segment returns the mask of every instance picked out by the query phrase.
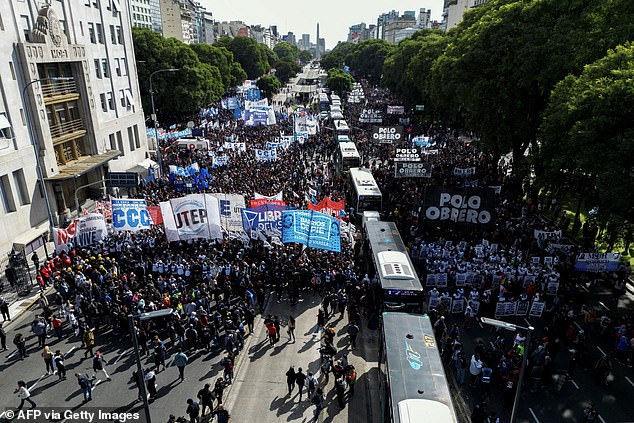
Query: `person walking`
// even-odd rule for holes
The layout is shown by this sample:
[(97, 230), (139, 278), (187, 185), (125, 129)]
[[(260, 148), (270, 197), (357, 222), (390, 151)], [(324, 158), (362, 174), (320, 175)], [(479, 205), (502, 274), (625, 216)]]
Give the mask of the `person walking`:
[(199, 403), (190, 398), (186, 400), (188, 405), (186, 411), (186, 412), (190, 418), (190, 423), (197, 423), (201, 420), (199, 418), (200, 412), (200, 408)]
[(4, 297), (0, 297), (0, 313), (2, 314), (4, 322), (5, 321), (11, 321), (9, 309), (9, 304)]
[(82, 337), (86, 350), (84, 355), (87, 359), (89, 352), (91, 357), (94, 357), (93, 349), (95, 344), (95, 338), (93, 328), (89, 328), (84, 332), (83, 339)]
[(144, 373), (144, 377), (148, 394), (150, 399), (155, 400), (157, 393), (157, 381), (155, 372), (147, 368)]
[(20, 405), (16, 409), (21, 410), (23, 406), (25, 401), (30, 403), (32, 408), (36, 408), (36, 404), (31, 398), (31, 394), (27, 386), (25, 381), (22, 380), (18, 381), (18, 386), (15, 390), (15, 393), (17, 393), (18, 397), (21, 401)]
[(59, 380), (66, 379), (66, 371), (64, 363), (64, 357), (60, 350), (56, 350), (55, 354), (53, 358), (53, 361), (57, 370), (58, 378)]
[(289, 341), (292, 339), (294, 343), (296, 341), (294, 332), (296, 327), (296, 323), (295, 318), (291, 315), (290, 314), (288, 324), (288, 329)]
[(223, 366), (223, 377), (227, 384), (231, 384), (233, 380), (234, 370), (234, 360), (230, 352), (225, 357), (222, 362)]
[(217, 423), (229, 423), (230, 416), (227, 410), (221, 405), (219, 405), (217, 409), (214, 413), (217, 417)]
[(483, 365), (478, 354), (474, 353), (471, 358), (469, 370), (471, 375), (471, 387), (475, 387), (476, 383), (479, 378), (478, 377), (481, 373)]
[(345, 384), (343, 378), (337, 378), (335, 381), (335, 390), (338, 403), (339, 406), (342, 410), (345, 406)]
[(319, 333), (324, 327), (326, 320), (324, 312), (324, 310), (320, 307), (318, 311), (317, 320), (317, 333)]
[(167, 350), (163, 342), (155, 335), (155, 349), (154, 353), (155, 369), (157, 373), (161, 371), (161, 365), (165, 371), (166, 365), (165, 361), (167, 353)]
[(17, 333), (14, 338), (13, 342), (16, 347), (17, 347), (20, 357), (21, 361), (22, 360), (30, 355), (27, 354), (26, 341), (25, 337), (21, 334), (21, 333)]
[(53, 315), (51, 321), (51, 325), (52, 323), (53, 330), (59, 341), (60, 340), (61, 340), (63, 335), (62, 322), (62, 321), (57, 315)]
[(356, 383), (357, 377), (357, 375), (355, 367), (351, 365), (350, 364), (347, 368), (346, 373), (346, 380), (349, 390), (349, 397), (352, 397), (354, 394), (354, 387)]
[(183, 347), (179, 348), (179, 352), (174, 356), (174, 365), (178, 366), (179, 374), (179, 378), (181, 382), (185, 380), (184, 371), (186, 366), (188, 362), (188, 357), (183, 351)]
[(308, 372), (307, 375), (306, 379), (307, 389), (307, 399), (312, 399), (317, 384), (317, 380), (313, 374), (312, 372)]
[(275, 329), (276, 333), (276, 337), (275, 342), (278, 342), (280, 339), (280, 321), (278, 317), (278, 316), (275, 315), (273, 318), (273, 325)]
[(48, 345), (46, 345), (45, 347), (44, 345), (44, 349), (41, 354), (41, 355), (45, 363), (46, 369), (46, 374), (51, 376), (54, 372), (53, 355), (53, 353)]
[(296, 374), (295, 375), (295, 383), (297, 384), (299, 392), (299, 400), (301, 403), (302, 397), (303, 389), (306, 379), (306, 375), (302, 372), (302, 368), (298, 368), (298, 370)]
[(286, 378), (288, 389), (288, 396), (290, 396), (292, 392), (295, 385), (296, 377), (296, 373), (294, 369), (294, 366), (290, 366), (289, 370), (286, 373)]
[(210, 413), (214, 414), (213, 413), (214, 408), (213, 403), (215, 396), (214, 392), (210, 388), (210, 384), (206, 383), (202, 389), (198, 391), (197, 397), (200, 401), (201, 409), (201, 416), (205, 416), (207, 407), (209, 409)]
[(313, 421), (317, 422), (319, 418), (319, 415), (324, 407), (325, 397), (322, 387), (318, 387), (314, 395), (311, 399), (311, 403), (315, 405), (314, 417)]
[(95, 374), (95, 378), (99, 371), (102, 371), (108, 381), (111, 380), (111, 379), (106, 370), (105, 367), (106, 362), (103, 356), (100, 351), (97, 351), (94, 357), (93, 358), (93, 370)]
[(31, 331), (37, 336), (38, 340), (38, 347), (42, 348), (45, 346), (47, 334), (46, 331), (46, 322), (41, 315), (40, 317), (35, 317), (31, 325)]
[(223, 378), (221, 377), (220, 377), (216, 380), (213, 391), (215, 395), (218, 402), (218, 405), (221, 405), (223, 401), (223, 395), (225, 387), (226, 386)]
[(92, 382), (88, 375), (89, 374), (85, 374), (75, 373), (77, 380), (78, 384), (82, 390), (84, 399), (83, 402), (85, 403), (92, 400)]
[(6, 332), (4, 328), (3, 327), (4, 322), (0, 322), (0, 342), (2, 349), (2, 351), (6, 351), (7, 350), (6, 341)]
[(348, 326), (347, 331), (348, 334), (350, 339), (351, 348), (354, 349), (356, 348), (356, 341), (359, 331), (359, 327), (355, 324), (353, 323)]

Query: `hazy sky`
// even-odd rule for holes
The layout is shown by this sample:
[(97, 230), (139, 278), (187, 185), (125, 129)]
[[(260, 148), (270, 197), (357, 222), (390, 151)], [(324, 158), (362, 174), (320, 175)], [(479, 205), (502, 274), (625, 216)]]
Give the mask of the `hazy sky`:
[(401, 13), (406, 10), (416, 10), (416, 17), (420, 8), (431, 9), (432, 20), (441, 20), (443, 0), (316, 0), (310, 1), (268, 0), (199, 0), (203, 6), (213, 13), (214, 19), (219, 21), (240, 20), (250, 25), (260, 24), (264, 26), (277, 25), (280, 32), (284, 35), (291, 30), (299, 39), (303, 33), (309, 33), (311, 42), (315, 43), (316, 31), (316, 23), (320, 22), (320, 37), (325, 39), (327, 49), (331, 49), (340, 41), (346, 41), (349, 26), (362, 22), (367, 24), (375, 23), (379, 14), (395, 10)]

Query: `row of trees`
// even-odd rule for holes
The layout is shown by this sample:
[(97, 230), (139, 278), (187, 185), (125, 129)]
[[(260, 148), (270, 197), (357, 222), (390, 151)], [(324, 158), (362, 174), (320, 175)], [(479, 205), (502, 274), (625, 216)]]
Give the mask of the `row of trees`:
[[(223, 38), (212, 44), (197, 44), (187, 45), (173, 38), (165, 38), (149, 29), (133, 28), (133, 37), (138, 70), (138, 74), (144, 110), (151, 110), (150, 97), (150, 75), (157, 70), (175, 68), (180, 71), (158, 74), (152, 79), (155, 101), (162, 115), (178, 115), (191, 112), (218, 100), (230, 89), (240, 84), (246, 79), (256, 79), (264, 77), (262, 84), (268, 96), (275, 94), (280, 88), (281, 84), (285, 83), (301, 69), (300, 63), (309, 61), (311, 57), (309, 52), (300, 52), (297, 48), (286, 43), (280, 43), (272, 50), (253, 39), (245, 37)], [(271, 68), (275, 69), (275, 76), (269, 74)]]
[(408, 105), (423, 104), (430, 118), (440, 119), (449, 126), (470, 128), (478, 134), (483, 147), (497, 154), (513, 153), (513, 170), (518, 182), (526, 179), (532, 169), (536, 175), (529, 192), (536, 199), (538, 191), (558, 192), (563, 185), (583, 199), (599, 205), (605, 220), (611, 214), (630, 221), (634, 213), (634, 135), (630, 104), (634, 92), (632, 46), (629, 42), (634, 36), (634, 3), (629, 0), (492, 0), (468, 11), (457, 28), (446, 33), (430, 30), (421, 31), (393, 47), (376, 39), (356, 44), (342, 43), (321, 61), (325, 68), (348, 65), (353, 73), (381, 83), (403, 98)]

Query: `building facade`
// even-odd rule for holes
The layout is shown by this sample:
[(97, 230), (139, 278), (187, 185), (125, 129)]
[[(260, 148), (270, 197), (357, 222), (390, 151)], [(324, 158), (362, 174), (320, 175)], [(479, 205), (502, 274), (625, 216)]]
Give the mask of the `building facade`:
[(443, 24), (444, 30), (449, 30), (457, 26), (462, 21), (464, 13), (471, 8), (473, 8), (488, 2), (488, 0), (445, 0), (443, 14), (444, 19)]
[[(148, 151), (131, 33), (130, 0), (58, 0), (50, 3), (40, 2), (39, 10), (33, 7), (33, 3), (19, 0), (0, 1), (0, 52), (7, 61), (0, 69), (0, 170), (0, 253), (29, 246), (49, 232), (46, 192), (53, 222), (57, 226), (76, 211), (75, 202), (82, 204), (88, 196), (103, 194), (104, 180), (108, 171), (126, 171), (134, 168), (145, 159)], [(42, 177), (38, 177), (38, 164)]]
[(160, 10), (163, 36), (167, 38), (175, 38), (186, 44), (198, 43), (200, 23), (198, 17), (198, 5), (190, 0), (160, 0)]

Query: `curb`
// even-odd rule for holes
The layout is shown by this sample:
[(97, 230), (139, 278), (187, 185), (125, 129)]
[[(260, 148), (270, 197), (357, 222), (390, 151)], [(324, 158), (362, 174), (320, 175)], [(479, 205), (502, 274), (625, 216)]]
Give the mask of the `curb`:
[[(12, 326), (15, 322), (33, 308), (39, 299), (39, 293), (32, 298), (22, 300), (22, 304), (20, 304), (18, 309), (14, 313), (10, 322), (3, 328), (8, 328)], [(52, 287), (48, 287), (44, 292), (47, 297), (53, 289)], [(13, 302), (16, 303), (21, 300)]]

